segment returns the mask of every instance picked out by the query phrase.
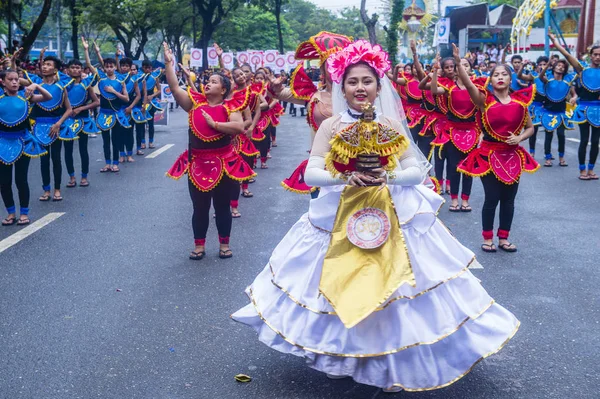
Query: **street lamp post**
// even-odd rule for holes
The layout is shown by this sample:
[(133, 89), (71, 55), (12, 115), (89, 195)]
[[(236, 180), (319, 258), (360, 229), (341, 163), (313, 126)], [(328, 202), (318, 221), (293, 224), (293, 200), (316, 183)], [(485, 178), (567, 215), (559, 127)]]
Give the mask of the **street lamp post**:
[(12, 0), (9, 0), (7, 5), (8, 11), (8, 31), (6, 49), (5, 49), (7, 53), (9, 53), (11, 48), (12, 42)]

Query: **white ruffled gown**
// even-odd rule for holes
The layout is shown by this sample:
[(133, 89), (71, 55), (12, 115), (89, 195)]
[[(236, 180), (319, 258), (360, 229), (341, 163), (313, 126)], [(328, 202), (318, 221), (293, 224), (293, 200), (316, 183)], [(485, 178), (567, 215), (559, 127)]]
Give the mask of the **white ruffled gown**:
[(436, 216), (444, 200), (425, 186), (389, 186), (406, 243), (416, 282), (416, 289), (404, 283), (386, 303), (354, 327), (347, 329), (319, 290), (320, 277), (343, 186), (323, 187), (319, 198), (311, 200), (309, 209), (291, 229), (275, 249), (267, 265), (246, 291), (251, 303), (232, 315), (232, 319), (255, 328), (261, 342), (278, 351), (304, 357), (310, 367), (328, 374), (351, 377), (357, 382), (383, 388), (400, 387), (408, 391), (430, 390), (448, 386), (465, 375), (481, 360), (499, 351), (517, 331), (520, 323), (513, 314), (495, 302), (467, 268), (477, 262), (473, 253), (458, 241)]

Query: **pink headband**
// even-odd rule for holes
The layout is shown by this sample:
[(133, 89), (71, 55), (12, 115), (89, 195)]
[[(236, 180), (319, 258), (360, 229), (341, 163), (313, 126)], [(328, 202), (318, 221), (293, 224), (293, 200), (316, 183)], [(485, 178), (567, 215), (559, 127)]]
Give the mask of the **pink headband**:
[(327, 69), (331, 76), (332, 81), (339, 84), (345, 72), (348, 67), (362, 61), (375, 69), (380, 78), (384, 77), (386, 72), (392, 67), (388, 58), (388, 53), (383, 50), (381, 46), (377, 44), (373, 46), (371, 43), (365, 40), (359, 40), (347, 46), (342, 50), (335, 54), (331, 55), (327, 62)]

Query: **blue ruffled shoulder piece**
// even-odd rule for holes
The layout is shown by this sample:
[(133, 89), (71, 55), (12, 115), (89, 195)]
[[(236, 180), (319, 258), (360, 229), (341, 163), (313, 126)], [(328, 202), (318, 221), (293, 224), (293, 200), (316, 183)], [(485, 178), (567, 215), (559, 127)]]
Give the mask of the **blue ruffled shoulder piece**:
[(102, 70), (98, 69), (97, 71), (99, 78), (99, 79), (103, 79), (107, 78), (107, 77), (106, 73)]
[(25, 76), (27, 80), (28, 80), (32, 83), (38, 84), (42, 84), (43, 82), (42, 78), (37, 75), (28, 73), (29, 72), (25, 72)]
[(82, 79), (81, 84), (85, 86), (86, 89), (97, 84), (99, 80), (99, 76), (96, 74), (91, 74), (86, 77), (87, 78)]
[(72, 78), (68, 75), (61, 72), (58, 72), (58, 82), (57, 82), (62, 88), (66, 88), (73, 84), (74, 80), (73, 78)]
[(121, 82), (126, 82), (129, 76), (129, 73), (125, 74), (117, 73), (115, 73), (116, 79)]
[(0, 87), (0, 96), (4, 95), (4, 91), (2, 87)]

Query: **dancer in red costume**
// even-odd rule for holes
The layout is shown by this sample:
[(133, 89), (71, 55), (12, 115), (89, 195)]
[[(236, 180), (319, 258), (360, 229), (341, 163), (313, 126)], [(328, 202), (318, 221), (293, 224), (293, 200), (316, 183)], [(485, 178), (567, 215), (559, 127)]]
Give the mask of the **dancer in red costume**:
[(248, 180), (255, 175), (250, 167), (235, 150), (231, 143), (234, 136), (244, 133), (242, 116), (238, 111), (246, 106), (244, 99), (227, 99), (231, 86), (231, 81), (221, 74), (212, 74), (202, 93), (180, 88), (174, 68), (172, 52), (164, 42), (164, 53), (167, 81), (176, 101), (189, 115), (189, 147), (177, 160), (167, 173), (171, 178), (180, 179), (187, 171), (189, 178), (189, 189), (194, 209), (192, 220), (195, 242), (195, 249), (190, 255), (190, 259), (199, 260), (205, 256), (205, 241), (209, 223), (209, 214), (211, 201), (214, 207), (220, 246), (219, 258), (231, 258), (233, 254), (229, 246), (229, 239), (232, 222), (230, 207), (231, 192), (239, 182)]
[[(448, 165), (447, 173), (450, 186), (451, 204), (449, 208), (450, 212), (471, 212), (472, 208), (468, 203), (471, 192), (472, 184), (472, 177), (467, 175), (461, 175), (457, 170), (457, 165), (476, 147), (479, 140), (480, 132), (477, 122), (479, 111), (471, 99), (462, 79), (458, 75), (453, 79), (444, 76), (438, 79), (439, 69), (434, 69), (430, 86), (432, 94), (436, 95), (446, 113), (447, 118), (437, 122), (435, 128), (436, 138), (432, 141), (432, 145), (439, 147), (441, 151), (446, 150)], [(471, 74), (472, 70), (470, 62), (465, 58), (461, 58), (460, 63), (471, 81), (484, 93), (487, 77), (476, 78)], [(457, 199), (462, 176), (462, 182), (461, 205)]]
[[(258, 69), (254, 75), (254, 82), (251, 87), (251, 91), (254, 101), (252, 105), (256, 112), (256, 108), (260, 113), (257, 122), (251, 133), (250, 138), (260, 153), (261, 169), (267, 169), (267, 158), (270, 147), (270, 142), (271, 132), (269, 128), (272, 121), (270, 112), (278, 101), (274, 99), (268, 99), (265, 97), (267, 89), (265, 82), (267, 78), (265, 71)], [(256, 169), (256, 157), (253, 165)]]
[[(307, 121), (311, 130), (311, 147), (320, 124), (326, 119), (332, 116), (331, 94), (332, 84), (325, 62), (329, 56), (339, 51), (344, 47), (352, 42), (352, 38), (328, 32), (322, 31), (300, 44), (296, 51), (295, 56), (297, 60), (321, 60), (321, 76), (324, 84), (321, 89), (317, 89), (300, 64), (291, 75), (289, 87), (284, 90), (281, 79), (274, 79), (269, 86), (270, 93), (277, 99), (300, 105), (306, 105), (307, 113)], [(282, 182), (283, 188), (296, 193), (305, 194), (314, 193), (317, 188), (308, 186), (304, 180), (304, 176), (308, 160), (304, 160), (296, 169), (291, 176)]]
[(517, 247), (508, 241), (514, 213), (514, 202), (518, 189), (520, 177), (523, 171), (532, 173), (538, 169), (539, 165), (519, 143), (529, 138), (533, 133), (533, 126), (528, 111), (528, 107), (534, 99), (534, 85), (510, 94), (511, 72), (508, 66), (502, 64), (493, 68), (490, 74), (490, 81), (493, 88), (493, 92), (486, 87), (483, 91), (470, 80), (465, 69), (460, 63), (458, 48), (453, 44), (453, 51), (458, 67), (459, 76), (469, 93), (471, 100), (481, 111), (481, 125), (483, 132), (483, 139), (478, 147), (470, 153), (458, 166), (459, 171), (468, 175), (480, 177), (484, 188), (485, 200), (482, 211), (482, 222), (484, 242), (481, 247), (484, 252), (496, 252), (496, 247), (493, 242), (493, 229), (496, 207), (500, 204), (498, 237), (499, 241), (498, 247), (507, 252), (517, 252)]

